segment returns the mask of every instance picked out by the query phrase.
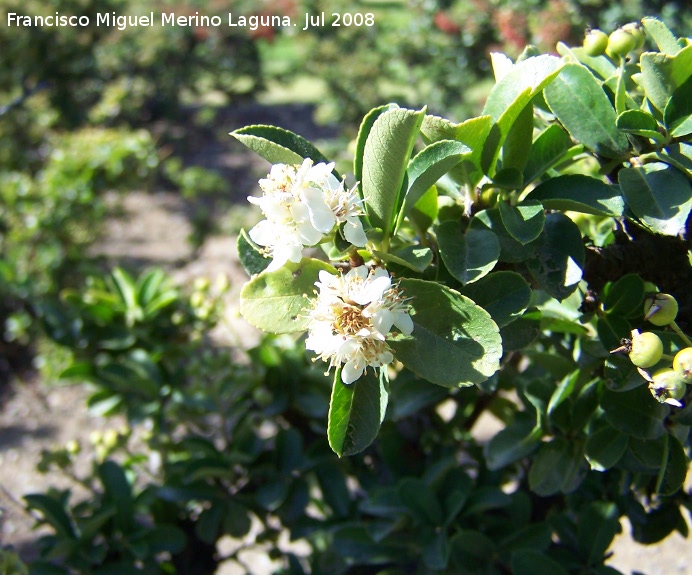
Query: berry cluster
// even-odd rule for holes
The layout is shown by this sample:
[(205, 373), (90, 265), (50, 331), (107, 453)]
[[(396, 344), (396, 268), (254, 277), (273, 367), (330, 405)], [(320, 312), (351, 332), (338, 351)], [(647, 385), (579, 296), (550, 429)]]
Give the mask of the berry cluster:
[[(678, 304), (674, 297), (668, 294), (658, 293), (646, 298), (644, 308), (644, 319), (659, 327), (669, 326), (681, 336), (689, 346), (679, 351), (673, 358), (664, 354), (663, 344), (659, 336), (652, 332), (641, 332), (635, 329), (631, 333), (631, 339), (623, 340), (623, 346), (612, 352), (625, 351), (642, 376), (647, 380), (652, 394), (658, 401), (678, 407), (684, 407), (682, 400), (687, 392), (687, 385), (692, 383), (692, 347), (687, 336), (681, 332), (675, 321), (678, 310)], [(657, 366), (662, 360), (672, 359), (672, 365), (658, 369), (652, 374), (645, 370)]]

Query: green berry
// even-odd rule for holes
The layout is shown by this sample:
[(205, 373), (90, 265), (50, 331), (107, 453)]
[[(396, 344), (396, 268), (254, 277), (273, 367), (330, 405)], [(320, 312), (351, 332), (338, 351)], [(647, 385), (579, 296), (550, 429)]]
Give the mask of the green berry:
[(666, 326), (675, 321), (678, 311), (678, 303), (672, 295), (663, 293), (658, 293), (646, 298), (644, 306), (644, 319), (657, 326)]
[(608, 35), (603, 31), (596, 29), (591, 29), (586, 34), (583, 43), (583, 47), (587, 55), (594, 57), (604, 54), (608, 44)]
[(632, 336), (631, 350), (629, 354), (630, 359), (635, 366), (642, 368), (647, 368), (656, 365), (661, 359), (663, 351), (663, 345), (659, 337), (655, 334), (651, 332), (640, 333), (634, 329)]
[(686, 384), (692, 384), (692, 347), (688, 347), (679, 351), (676, 355), (673, 362), (673, 368), (674, 370)]
[(662, 403), (667, 403), (679, 407), (683, 406), (680, 401), (685, 395), (687, 388), (685, 383), (674, 369), (668, 368), (660, 370), (653, 374), (649, 388), (656, 399)]
[(646, 35), (644, 30), (639, 22), (634, 22), (626, 24), (622, 27), (625, 31), (631, 34), (635, 40), (635, 44), (634, 49), (638, 50), (642, 48), (644, 44), (646, 39)]
[(631, 51), (635, 48), (636, 40), (632, 34), (622, 28), (619, 28), (612, 32), (608, 38), (607, 51), (608, 54), (619, 58), (623, 58)]

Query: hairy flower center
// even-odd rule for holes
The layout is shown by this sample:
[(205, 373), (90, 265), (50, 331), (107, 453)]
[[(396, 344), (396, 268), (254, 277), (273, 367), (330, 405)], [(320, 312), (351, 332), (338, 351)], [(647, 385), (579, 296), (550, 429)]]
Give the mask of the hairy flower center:
[(348, 306), (339, 314), (334, 324), (335, 331), (342, 333), (345, 335), (355, 335), (363, 329), (368, 327), (370, 321), (362, 315), (362, 311), (360, 308), (352, 306)]

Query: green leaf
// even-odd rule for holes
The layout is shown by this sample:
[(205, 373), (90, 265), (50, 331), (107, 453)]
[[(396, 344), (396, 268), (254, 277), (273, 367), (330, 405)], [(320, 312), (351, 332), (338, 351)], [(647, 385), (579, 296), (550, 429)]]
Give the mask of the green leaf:
[(480, 166), (483, 147), (493, 125), (493, 118), (487, 115), (469, 119), (459, 124), (455, 124), (443, 118), (427, 115), (421, 127), (421, 132), (425, 140), (429, 142), (434, 142), (442, 140), (454, 140), (465, 144), (471, 151), (471, 155), (451, 170), (450, 175), (456, 182), (471, 189), (479, 183), (483, 176), (483, 172)]
[(483, 114), (492, 116), (497, 123), (504, 116), (505, 123), (502, 127), (508, 131), (526, 104), (552, 80), (557, 76), (563, 65), (560, 59), (551, 55), (542, 55), (529, 58), (513, 66), (511, 70), (494, 86), (489, 95), (484, 106)]
[(497, 238), (492, 231), (481, 229), (469, 229), (466, 233), (462, 233), (457, 222), (453, 220), (447, 220), (434, 228), (438, 242), (440, 253), (445, 265), (452, 276), (463, 284), (474, 282), (486, 275), (491, 271), (497, 262), (500, 254), (500, 247)]
[(656, 439), (664, 433), (663, 420), (670, 409), (654, 399), (646, 386), (641, 386), (625, 392), (604, 391), (601, 400), (601, 406), (605, 412), (606, 418), (611, 425), (623, 433), (641, 439)]
[(443, 140), (429, 145), (413, 158), (409, 164), (407, 170), (408, 189), (405, 195), (401, 209), (399, 213), (397, 227), (401, 225), (403, 219), (426, 192), (433, 185), (463, 159), (470, 157), (471, 151), (468, 147), (460, 142), (449, 140)]
[(417, 377), (408, 370), (404, 370), (397, 376), (396, 383), (396, 393), (391, 399), (389, 417), (394, 421), (401, 420), (414, 414), (425, 407), (441, 402), (448, 397), (448, 391), (443, 387), (430, 385), (428, 382)]
[(625, 155), (629, 149), (629, 143), (625, 135), (618, 130), (615, 123), (616, 115), (615, 110), (599, 82), (585, 67), (575, 64), (566, 64), (555, 80), (547, 86), (544, 92), (545, 99), (552, 111), (574, 139), (599, 155), (609, 158), (619, 158)]
[(363, 161), (361, 187), (370, 224), (383, 230), (385, 238), (389, 237), (402, 200), (401, 191), (405, 181), (407, 166), (424, 117), (424, 109), (419, 111), (397, 108), (386, 111), (377, 117), (368, 133), (363, 152)]
[(627, 110), (617, 116), (616, 123), (617, 128), (625, 132), (654, 140), (660, 143), (665, 142), (665, 137), (658, 130), (658, 124), (656, 120), (652, 115), (641, 110)]
[(526, 317), (530, 314), (526, 314), (510, 324), (503, 326), (501, 330), (502, 343), (503, 347), (506, 351), (519, 351), (530, 345), (539, 335), (541, 331), (541, 327), (540, 322), (533, 317)]
[(570, 148), (572, 144), (571, 139), (562, 127), (556, 124), (552, 124), (542, 131), (531, 146), (527, 162), (523, 174), (523, 184), (527, 185), (540, 177), (559, 162)]
[(30, 494), (23, 497), (27, 504), (27, 508), (38, 510), (43, 516), (46, 522), (52, 526), (58, 536), (73, 539), (77, 537), (71, 520), (66, 510), (64, 505), (55, 498), (42, 494)]
[[(627, 320), (620, 316), (615, 314), (607, 314), (598, 317), (596, 327), (599, 338), (604, 348), (609, 351), (621, 347), (621, 339), (630, 337), (632, 326)], [(623, 375), (623, 372), (617, 375)]]
[(505, 228), (510, 235), (516, 240), (523, 245), (527, 244), (537, 239), (543, 230), (545, 222), (545, 214), (543, 205), (539, 201), (533, 200), (526, 200), (514, 206), (500, 200), (498, 206), (501, 218)]
[(498, 208), (492, 208), (481, 211), (475, 214), (471, 221), (467, 232), (473, 230), (485, 230), (492, 231), (496, 236), (499, 241), (500, 249), (499, 259), (506, 262), (515, 263), (521, 262), (532, 256), (535, 252), (536, 245), (538, 241), (525, 245), (523, 245), (513, 238), (506, 229), (503, 222)]
[(483, 152), (482, 164), (485, 172), (492, 175), (498, 155), (512, 127), (532, 98), (557, 77), (563, 66), (562, 60), (549, 54), (529, 58), (513, 66), (511, 70), (494, 86), (486, 101), (483, 111), (483, 115), (490, 115), (496, 122), (493, 131), (486, 140)]
[(583, 446), (580, 442), (571, 441), (559, 436), (548, 443), (542, 444), (534, 460), (529, 473), (529, 485), (532, 491), (541, 496), (545, 497), (559, 493), (570, 493), (577, 489), (585, 477), (587, 470), (584, 459)]
[(367, 369), (361, 377), (351, 384), (347, 385), (342, 382), (339, 376), (340, 370), (336, 371), (329, 408), (327, 433), (330, 446), (339, 457), (352, 455), (360, 452), (370, 445), (377, 435), (386, 411), (388, 396), (382, 376), (378, 376), (373, 370)]
[(681, 138), (692, 133), (692, 77), (674, 91), (664, 110), (664, 123), (672, 137)]
[(619, 173), (619, 181), (626, 203), (643, 225), (655, 233), (671, 236), (676, 236), (684, 226), (692, 208), (692, 187), (688, 179), (677, 169), (661, 162), (635, 167), (622, 169)]
[(513, 575), (568, 575), (568, 571), (559, 564), (544, 553), (532, 550), (522, 549), (513, 553), (511, 557), (511, 567)]
[(423, 481), (417, 478), (410, 477), (402, 479), (398, 486), (398, 492), (402, 505), (410, 511), (415, 521), (420, 523), (427, 524), (435, 527), (441, 525), (443, 520), (443, 511), (439, 501), (433, 490)]
[[(512, 125), (503, 144), (501, 165), (502, 171), (513, 170), (521, 174), (526, 166), (528, 161), (533, 138), (534, 124), (534, 113), (533, 106), (530, 101), (523, 109)], [(522, 180), (517, 188), (523, 187), (523, 178), (519, 178)]]
[(590, 434), (587, 439), (585, 451), (586, 458), (593, 470), (600, 471), (604, 471), (611, 468), (616, 465), (625, 452), (628, 446), (628, 436), (609, 425), (605, 426)]
[(616, 534), (620, 531), (619, 516), (619, 510), (614, 502), (597, 501), (591, 503), (579, 513), (577, 538), (579, 547), (587, 565), (601, 565), (606, 558), (606, 554)]
[(239, 141), (272, 164), (301, 164), (305, 158), (310, 158), (316, 163), (322, 162), (329, 163), (326, 157), (309, 142), (302, 137), (284, 129), (268, 125), (252, 125), (231, 132), (230, 135)]
[(354, 174), (355, 178), (358, 183), (358, 188), (362, 198), (362, 189), (361, 185), (362, 179), (364, 151), (367, 139), (374, 123), (380, 115), (390, 110), (398, 109), (398, 105), (392, 103), (377, 107), (369, 111), (364, 117), (359, 128), (356, 144), (356, 152), (354, 158)]
[[(632, 363), (627, 355), (612, 354), (605, 360), (604, 369), (604, 373), (605, 383), (608, 389), (614, 392), (623, 392), (638, 388), (644, 385), (645, 381)], [(630, 337), (631, 327), (626, 321), (616, 316), (608, 316), (605, 318), (601, 318), (612, 324), (614, 319), (624, 323), (617, 332), (613, 333), (616, 337), (611, 341), (604, 340), (601, 333), (602, 329), (600, 325), (598, 327), (599, 337), (608, 349), (615, 349), (621, 345), (621, 339), (625, 337)]]
[(144, 306), (149, 305), (151, 301), (155, 298), (166, 277), (165, 273), (159, 269), (154, 269), (147, 273), (141, 275), (138, 279), (136, 283), (137, 300)]
[(652, 38), (657, 45), (660, 51), (666, 54), (674, 55), (682, 48), (676, 37), (664, 23), (658, 19), (651, 17), (646, 17), (642, 19), (642, 23), (646, 31), (648, 36)]
[(493, 540), (481, 532), (468, 529), (464, 529), (455, 533), (450, 542), (450, 559), (452, 564), (459, 569), (458, 573), (467, 573), (472, 574), (488, 572), (488, 566), (496, 552), (496, 546)]
[(638, 274), (627, 274), (623, 276), (609, 288), (603, 302), (603, 307), (606, 314), (613, 315), (618, 315), (627, 318), (635, 318), (641, 315), (645, 292), (645, 286), (644, 282)]
[(685, 481), (688, 469), (688, 461), (683, 447), (676, 437), (667, 433), (664, 437), (667, 441), (667, 448), (666, 457), (660, 470), (657, 485), (657, 494), (664, 496), (670, 496), (676, 493), (683, 485)]
[(488, 313), (469, 299), (456, 292), (437, 283), (411, 279), (402, 279), (399, 284), (404, 296), (411, 299), (413, 309), (412, 318), (414, 325), (413, 333), (409, 336), (398, 335), (390, 344), (396, 356), (407, 368), (430, 382), (449, 387), (455, 387), (475, 384), (484, 381), (498, 370), (502, 351), (499, 330)]
[(643, 88), (648, 99), (659, 111), (663, 112), (676, 89), (684, 84), (692, 75), (692, 44), (684, 48), (674, 55), (655, 52), (645, 52), (640, 57), (641, 74), (634, 76), (635, 81)]
[(465, 286), (461, 293), (474, 301), (488, 312), (499, 327), (503, 327), (518, 319), (527, 308), (531, 300), (531, 288), (521, 275), (511, 271), (497, 271), (475, 282)]
[(278, 270), (270, 272), (265, 271), (255, 276), (243, 287), (240, 297), (240, 312), (249, 323), (262, 330), (272, 333), (288, 333), (307, 330), (307, 315), (306, 310), (309, 306), (308, 296), (312, 295), (315, 290), (314, 284), (318, 279), (318, 274), (322, 270), (332, 273), (337, 273), (334, 268), (318, 260), (304, 258), (298, 265), (290, 262)]
[(435, 571), (443, 570), (447, 567), (450, 552), (449, 547), (449, 540), (445, 531), (434, 532), (432, 539), (425, 544), (421, 552), (421, 558), (424, 565), (429, 569)]
[(624, 210), (624, 201), (617, 187), (605, 184), (600, 180), (592, 177), (579, 174), (568, 174), (549, 179), (539, 185), (527, 196), (527, 200), (539, 200), (545, 208), (556, 210), (569, 210), (596, 215), (604, 215), (614, 217), (621, 217)]
[(104, 487), (106, 498), (115, 505), (117, 512), (115, 519), (118, 528), (125, 532), (133, 528), (134, 524), (134, 502), (130, 485), (122, 468), (116, 463), (110, 460), (106, 460), (99, 466), (98, 471), (100, 479)]
[(518, 418), (515, 422), (498, 432), (485, 446), (484, 453), (488, 469), (495, 471), (502, 469), (515, 462), (528, 456), (536, 450), (540, 442), (539, 438), (533, 436), (534, 422), (527, 418)]
[(421, 273), (430, 266), (433, 260), (433, 253), (431, 249), (420, 245), (411, 245), (397, 250), (391, 253), (385, 253), (374, 250), (373, 255), (386, 262), (391, 263), (395, 263), (408, 268), (414, 271)]
[(535, 257), (527, 261), (527, 267), (542, 289), (552, 296), (559, 300), (563, 300), (574, 292), (582, 278), (585, 256), (584, 247), (579, 229), (568, 217), (560, 213), (551, 213), (546, 218), (544, 233), (536, 248), (536, 253)]
[(237, 242), (237, 246), (239, 258), (241, 264), (248, 275), (252, 276), (265, 270), (271, 262), (271, 258), (264, 256), (260, 247), (255, 244), (250, 238), (245, 230), (241, 229)]
[(148, 546), (148, 553), (157, 554), (165, 552), (175, 554), (182, 552), (186, 548), (187, 538), (183, 530), (174, 525), (160, 524), (148, 529), (143, 538)]
[(125, 307), (128, 325), (132, 325), (136, 321), (143, 319), (143, 311), (140, 306), (137, 297), (138, 296), (135, 282), (131, 276), (121, 268), (116, 267), (111, 273), (114, 288), (116, 289)]
[(429, 229), (437, 217), (439, 212), (438, 201), (438, 194), (436, 186), (432, 186), (428, 190), (416, 203), (408, 215), (415, 228), (420, 231), (421, 235)]

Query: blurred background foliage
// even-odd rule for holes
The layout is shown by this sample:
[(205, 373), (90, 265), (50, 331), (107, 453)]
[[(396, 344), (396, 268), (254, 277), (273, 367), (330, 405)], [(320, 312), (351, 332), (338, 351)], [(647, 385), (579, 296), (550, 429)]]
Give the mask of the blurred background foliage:
[[(431, 411), (416, 411), (439, 403), (441, 395), (421, 396), (415, 380), (409, 381), (377, 451), (361, 461), (335, 462), (322, 437), (327, 399), (322, 375), (280, 342), (268, 341), (251, 351), (252, 367), (235, 365), (203, 338), (218, 319), (218, 299), (225, 288), (205, 285), (173, 287), (163, 272), (111, 269), (87, 250), (100, 236), (109, 211), (106, 192), (170, 189), (207, 208), (196, 212), (194, 242), (201, 245), (221, 216), (207, 202), (233, 211), (232, 200), (253, 192), (216, 174), (204, 152), (214, 146), (229, 147), (229, 110), (266, 110), (285, 105), (313, 126), (331, 125), (333, 157), (352, 139), (362, 116), (375, 106), (391, 101), (460, 120), (478, 113), (493, 82), (488, 53), (498, 50), (516, 58), (527, 43), (552, 52), (558, 40), (578, 45), (587, 25), (608, 30), (646, 15), (660, 16), (683, 37), (691, 32), (692, 15), (683, 2), (579, 0), (229, 0), (200, 1), (62, 0), (48, 7), (40, 0), (0, 0), (3, 13), (90, 15), (108, 12), (127, 14), (169, 11), (179, 14), (289, 15), (302, 23), (303, 14), (373, 12), (374, 27), (257, 28), (209, 27), (133, 27), (123, 31), (102, 27), (0, 27), (0, 387), (36, 365), (36, 355), (52, 345), (69, 353), (71, 369), (62, 376), (94, 382), (101, 386), (89, 402), (103, 413), (125, 412), (132, 421), (153, 420), (145, 449), (131, 447), (128, 432), (111, 441), (98, 440), (92, 477), (80, 480), (94, 490), (92, 500), (73, 508), (63, 492), (30, 500), (31, 507), (53, 515), (64, 547), (47, 558), (59, 558), (81, 573), (103, 564), (114, 570), (132, 567), (192, 573), (195, 557), (185, 556), (185, 539), (200, 555), (223, 534), (246, 535), (253, 517), (263, 522), (265, 538), (278, 546), (272, 516), (295, 522), (315, 488), (325, 495), (316, 518), (305, 518), (295, 533), (314, 537), (315, 573), (346, 573), (352, 555), (379, 551), (364, 545), (363, 527), (341, 525), (339, 537), (349, 543), (335, 556), (328, 542), (338, 535), (315, 525), (355, 513), (370, 512), (372, 530), (388, 528), (387, 489), (360, 510), (333, 493), (347, 493), (346, 481), (360, 480), (366, 490), (386, 473), (395, 489), (418, 489), (404, 478), (437, 464), (436, 490), (462, 477), (463, 498), (491, 511), (489, 526), (467, 506), (463, 526), (485, 545), (511, 535), (501, 531), (506, 516), (525, 518), (526, 538), (550, 546), (545, 525), (528, 525), (528, 515), (546, 513), (539, 502), (504, 496), (498, 486), (505, 480), (482, 466), (471, 473), (450, 470), (456, 443), (467, 436), (471, 412), (445, 422)], [(154, 452), (160, 459), (152, 485), (130, 492), (121, 478), (138, 474)], [(661, 518), (657, 532), (641, 535), (655, 541), (680, 524), (680, 515), (670, 514)], [(42, 468), (71, 468), (70, 449), (47, 455)], [(147, 536), (133, 525), (135, 510), (161, 529)], [(568, 502), (572, 509), (597, 501), (596, 493)], [(578, 528), (565, 514), (560, 527), (572, 535)], [(609, 515), (612, 511), (584, 506), (585, 526), (589, 512)], [(302, 573), (291, 555), (286, 573)], [(405, 463), (394, 458), (402, 449), (413, 455)], [(121, 467), (104, 461), (119, 451)], [(618, 491), (615, 485), (598, 484), (592, 488)], [(111, 509), (119, 497), (126, 511)], [(488, 482), (470, 481), (475, 472)], [(55, 550), (56, 538), (43, 541)], [(434, 540), (428, 552), (435, 562)]]

